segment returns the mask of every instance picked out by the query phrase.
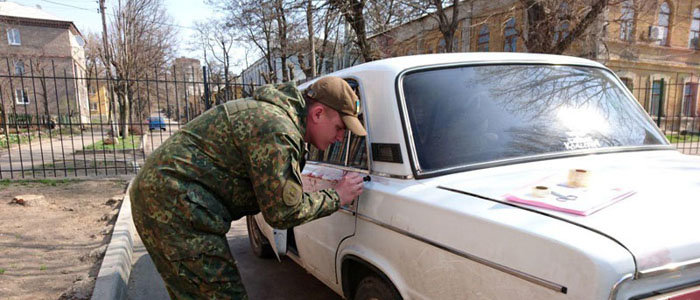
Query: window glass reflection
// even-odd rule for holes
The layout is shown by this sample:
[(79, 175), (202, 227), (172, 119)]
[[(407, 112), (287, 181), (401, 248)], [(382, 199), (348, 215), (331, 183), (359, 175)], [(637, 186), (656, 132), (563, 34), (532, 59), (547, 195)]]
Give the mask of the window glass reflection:
[(404, 75), (403, 90), (419, 161), (422, 169), (428, 171), (502, 159), (579, 150), (583, 149), (666, 144), (663, 137), (648, 119), (633, 99), (626, 96), (624, 89), (609, 72), (600, 69), (568, 66), (532, 65), (492, 65), (492, 66), (458, 67), (421, 71)]

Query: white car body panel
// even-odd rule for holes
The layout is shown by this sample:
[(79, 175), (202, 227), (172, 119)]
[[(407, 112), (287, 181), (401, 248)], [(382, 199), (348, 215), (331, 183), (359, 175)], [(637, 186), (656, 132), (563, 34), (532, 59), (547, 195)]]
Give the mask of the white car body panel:
[[(369, 142), (399, 144), (403, 163), (388, 163), (369, 160), (371, 178), (356, 205), (293, 229), (298, 249), (297, 262), (339, 294), (343, 294), (341, 267), (348, 256), (358, 257), (378, 269), (387, 277), (405, 299), (591, 299), (626, 298), (655, 290), (700, 280), (700, 263), (675, 271), (666, 268), (700, 259), (700, 237), (695, 232), (700, 224), (700, 218), (694, 217), (700, 209), (700, 202), (681, 201), (700, 193), (700, 179), (696, 179), (700, 166), (700, 158), (684, 156), (672, 150), (613, 153), (543, 160), (468, 171), (415, 180), (395, 88), (399, 74), (413, 68), (450, 64), (522, 63), (571, 64), (603, 68), (601, 64), (578, 58), (546, 55), (482, 53), (464, 53), (402, 57), (368, 63), (331, 74), (359, 82)], [(630, 186), (638, 193), (586, 217), (513, 204), (503, 200), (503, 195), (545, 176), (572, 168), (587, 168), (602, 180), (603, 173)], [(342, 168), (309, 162), (303, 172), (305, 191), (312, 191), (330, 186), (342, 176)], [(270, 228), (258, 214), (258, 225)], [(673, 199), (660, 204), (658, 198)]]

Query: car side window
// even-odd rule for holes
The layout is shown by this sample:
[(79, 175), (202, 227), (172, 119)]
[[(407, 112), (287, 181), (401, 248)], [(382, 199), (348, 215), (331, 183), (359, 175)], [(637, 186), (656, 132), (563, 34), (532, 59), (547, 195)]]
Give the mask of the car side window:
[[(365, 137), (356, 136), (346, 129), (345, 137), (342, 142), (336, 142), (323, 152), (309, 143), (309, 149), (308, 160), (312, 161), (362, 169), (368, 169), (367, 162), (367, 148), (365, 142)], [(359, 119), (364, 124), (364, 117), (362, 113), (362, 100), (359, 94), (359, 85), (356, 80), (349, 79), (345, 79), (353, 89), (359, 99), (360, 112)]]

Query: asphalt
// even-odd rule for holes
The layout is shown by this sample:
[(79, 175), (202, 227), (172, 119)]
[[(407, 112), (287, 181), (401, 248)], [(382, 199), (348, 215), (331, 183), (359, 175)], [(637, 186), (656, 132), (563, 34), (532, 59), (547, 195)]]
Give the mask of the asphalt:
[[(247, 234), (245, 218), (232, 223), (232, 227), (227, 236), (232, 255), (236, 259), (238, 268), (250, 299), (254, 299), (323, 300), (343, 299), (290, 259), (284, 257), (280, 263), (275, 259), (262, 259), (255, 257), (250, 248)], [(127, 299), (138, 300), (154, 300), (169, 299), (165, 286), (140, 239), (137, 235), (134, 242), (132, 259), (133, 263), (127, 287)]]

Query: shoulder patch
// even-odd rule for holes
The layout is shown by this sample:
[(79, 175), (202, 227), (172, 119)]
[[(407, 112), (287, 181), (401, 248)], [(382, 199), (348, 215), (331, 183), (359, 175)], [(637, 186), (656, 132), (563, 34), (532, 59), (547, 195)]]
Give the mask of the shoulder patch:
[(230, 101), (224, 104), (229, 115), (235, 114), (235, 113), (258, 107), (260, 106), (260, 102), (256, 100), (248, 98), (241, 98), (243, 99), (238, 99)]
[(286, 180), (285, 185), (283, 189), (283, 199), (286, 205), (291, 206), (295, 206), (299, 204), (302, 198), (302, 187), (297, 183), (293, 180)]

